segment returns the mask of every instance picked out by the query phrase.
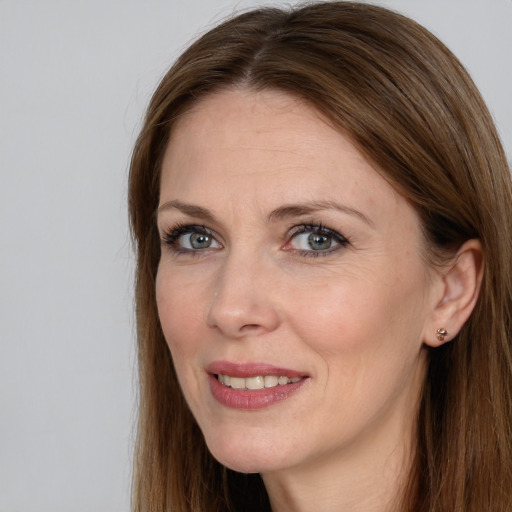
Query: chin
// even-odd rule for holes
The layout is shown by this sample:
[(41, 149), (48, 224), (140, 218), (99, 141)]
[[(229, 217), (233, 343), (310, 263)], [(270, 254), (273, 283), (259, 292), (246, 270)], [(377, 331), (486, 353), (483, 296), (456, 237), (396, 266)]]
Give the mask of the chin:
[[(228, 468), (235, 471), (243, 473), (261, 473), (275, 471), (284, 468), (289, 457), (287, 454), (287, 447), (280, 443), (270, 439), (260, 438), (249, 433), (248, 435), (235, 435), (217, 436), (219, 435), (205, 437), (206, 443), (211, 453), (216, 460)], [(278, 451), (276, 444), (280, 447)]]

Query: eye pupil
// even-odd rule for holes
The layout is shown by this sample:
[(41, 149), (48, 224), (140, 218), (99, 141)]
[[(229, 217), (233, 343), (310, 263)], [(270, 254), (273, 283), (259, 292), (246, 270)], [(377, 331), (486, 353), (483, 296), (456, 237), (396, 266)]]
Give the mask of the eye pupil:
[(194, 233), (190, 235), (190, 244), (192, 248), (197, 249), (203, 249), (211, 247), (212, 240), (210, 236), (206, 234), (200, 233)]
[(331, 237), (324, 235), (316, 233), (311, 233), (308, 237), (308, 242), (311, 248), (315, 250), (326, 250), (330, 248), (332, 241)]

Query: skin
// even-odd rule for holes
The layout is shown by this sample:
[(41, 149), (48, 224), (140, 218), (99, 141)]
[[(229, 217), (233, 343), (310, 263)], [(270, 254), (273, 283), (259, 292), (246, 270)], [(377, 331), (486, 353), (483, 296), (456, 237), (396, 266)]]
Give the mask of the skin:
[[(223, 464), (241, 472), (261, 472), (275, 511), (389, 511), (409, 468), (413, 426), (426, 365), (425, 343), (436, 344), (435, 332), (455, 310), (446, 278), (426, 263), (418, 216), (406, 200), (390, 186), (345, 136), (331, 127), (314, 108), (288, 95), (272, 91), (256, 92), (234, 89), (208, 96), (176, 123), (163, 161), (158, 229), (164, 240), (156, 285), (159, 316), (185, 397), (213, 455)], [(221, 405), (212, 397), (205, 366), (219, 360), (240, 363), (261, 362), (298, 371), (309, 377), (303, 386), (288, 399), (257, 410), (238, 410)], [(320, 224), (338, 232), (349, 242), (345, 245), (333, 238), (331, 249), (313, 252), (307, 234), (295, 234), (295, 226)], [(212, 245), (204, 249), (190, 249), (190, 232), (165, 242), (177, 224), (207, 227)], [(339, 208), (324, 207), (307, 212), (294, 209), (270, 215), (282, 206), (335, 202)], [(206, 208), (212, 218), (186, 208), (182, 204)], [(471, 249), (463, 260), (472, 269)]]

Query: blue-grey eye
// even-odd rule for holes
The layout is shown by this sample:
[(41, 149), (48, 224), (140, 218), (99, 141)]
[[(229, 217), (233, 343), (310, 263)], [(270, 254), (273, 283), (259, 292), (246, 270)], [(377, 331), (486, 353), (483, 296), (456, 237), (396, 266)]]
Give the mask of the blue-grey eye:
[(308, 243), (310, 247), (314, 250), (320, 251), (330, 249), (333, 243), (332, 237), (323, 234), (311, 233), (308, 237)]
[(333, 248), (339, 244), (339, 243), (334, 236), (326, 233), (318, 232), (305, 231), (294, 236), (291, 242), (292, 247), (298, 250), (305, 251), (325, 251)]
[(180, 236), (178, 240), (178, 245), (185, 249), (194, 250), (201, 250), (213, 248), (219, 248), (220, 246), (213, 237), (213, 236), (207, 233), (195, 232), (190, 233), (190, 232)]

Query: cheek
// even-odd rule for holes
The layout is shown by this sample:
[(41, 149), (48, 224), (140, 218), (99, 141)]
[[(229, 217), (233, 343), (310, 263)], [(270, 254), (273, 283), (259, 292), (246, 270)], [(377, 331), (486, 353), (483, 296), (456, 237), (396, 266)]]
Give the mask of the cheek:
[(204, 320), (204, 316), (199, 306), (201, 301), (196, 287), (189, 283), (183, 283), (179, 273), (173, 273), (159, 268), (156, 281), (156, 299), (159, 317), (164, 335), (171, 351), (175, 364), (179, 364), (179, 357), (185, 354), (193, 352), (196, 348), (194, 342), (196, 338), (195, 332)]
[(350, 365), (355, 367), (368, 365), (403, 350), (405, 358), (421, 345), (422, 322), (424, 303), (421, 294), (421, 286), (417, 280), (403, 279), (398, 276), (392, 276), (388, 270), (388, 279), (382, 280), (383, 273), (379, 272), (373, 280), (371, 274), (349, 276), (316, 286), (309, 284), (304, 287), (308, 294), (302, 294), (296, 288), (290, 296), (288, 303), (294, 306), (288, 309), (290, 323), (294, 324), (294, 332), (331, 365), (336, 364)]
[(287, 304), (286, 308), (291, 323), (309, 333), (308, 339), (315, 339), (315, 344), (324, 345), (326, 349), (331, 346), (346, 346), (357, 343), (354, 334), (368, 329), (376, 317), (381, 317), (386, 306), (383, 301), (376, 300), (378, 293), (374, 284), (360, 278), (348, 278), (344, 276), (336, 279), (327, 279), (322, 282), (304, 282), (300, 288), (290, 285), (290, 292), (283, 302)]
[(347, 429), (356, 426), (362, 421), (380, 413), (405, 389), (409, 387), (421, 369), (422, 302), (419, 290), (408, 283), (400, 283), (395, 279), (383, 282), (381, 278), (372, 282), (369, 275), (363, 279), (346, 281), (313, 294), (309, 301), (301, 301), (301, 310), (294, 310), (295, 332), (321, 360), (323, 369), (319, 374), (324, 390), (324, 399), (329, 411), (339, 411), (336, 421), (341, 421)]
[(183, 286), (179, 273), (172, 273), (159, 269), (156, 281), (156, 299), (159, 317), (163, 333), (170, 351), (177, 376), (184, 396), (192, 411), (200, 410), (200, 402), (198, 398), (200, 394), (200, 381), (196, 363), (198, 354), (201, 348), (201, 340), (205, 337), (199, 332), (204, 318), (198, 307), (198, 297), (197, 288), (193, 286)]

